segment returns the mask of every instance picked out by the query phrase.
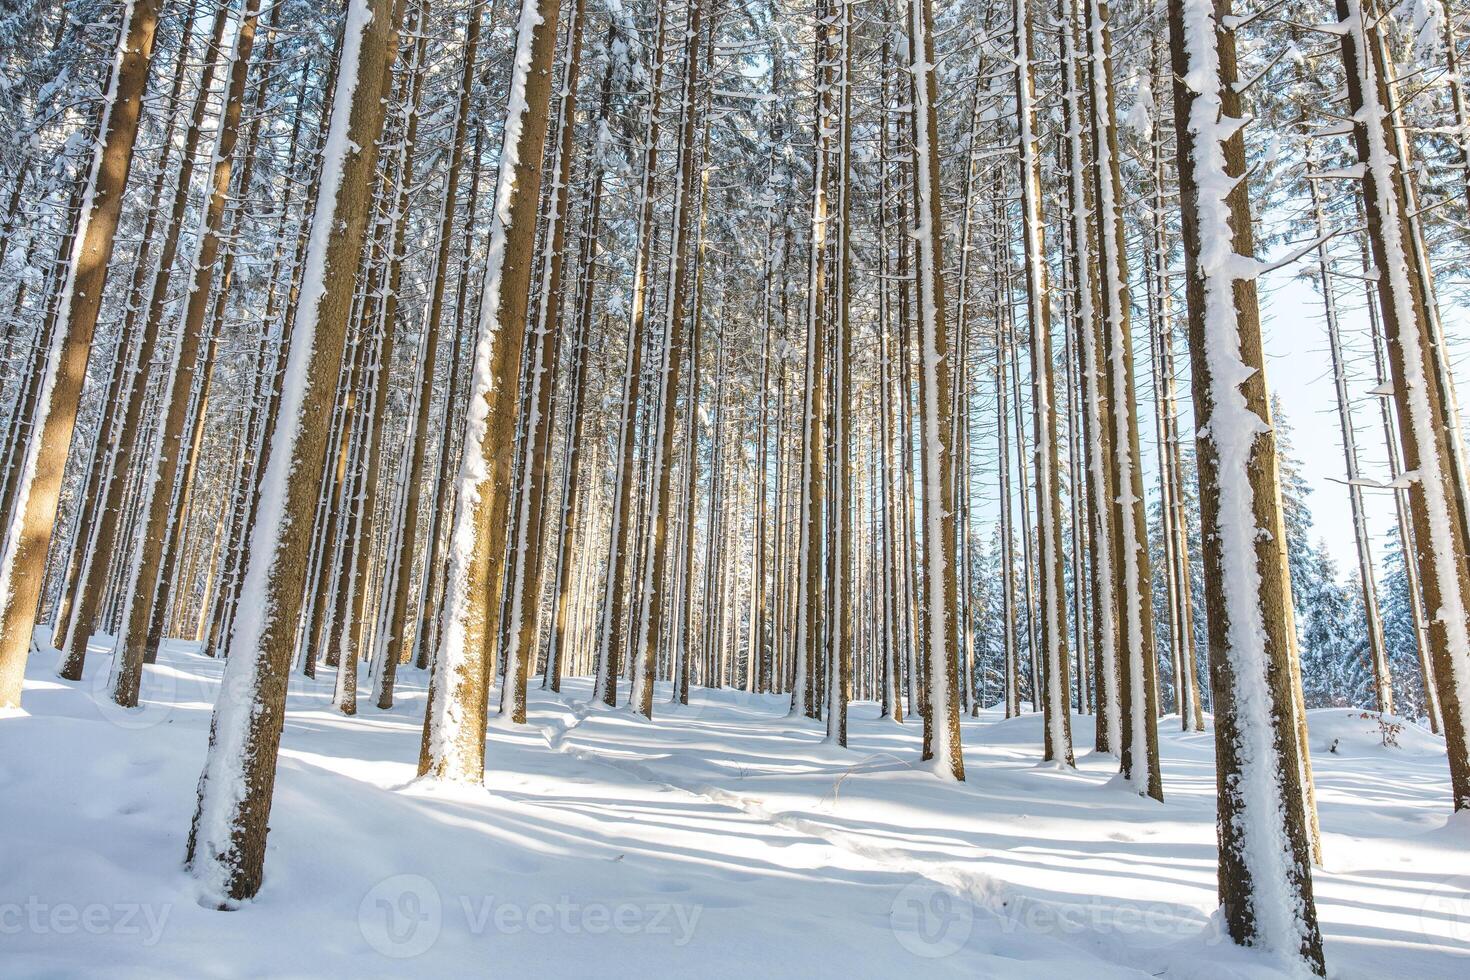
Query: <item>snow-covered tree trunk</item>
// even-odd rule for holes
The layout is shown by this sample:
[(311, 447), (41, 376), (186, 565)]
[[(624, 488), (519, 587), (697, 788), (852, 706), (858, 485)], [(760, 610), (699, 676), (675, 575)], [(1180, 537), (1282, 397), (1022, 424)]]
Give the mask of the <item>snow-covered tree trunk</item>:
[(1403, 567), (1415, 650), (1419, 665), (1427, 715), (1432, 733), (1440, 734), (1442, 725), (1432, 657), (1428, 649), (1427, 619), (1416, 561), (1410, 557), (1418, 554), (1413, 542), (1413, 521), (1406, 487), (1400, 479), (1403, 467), (1390, 380), (1376, 291), (1376, 276), (1369, 275), (1372, 269), (1371, 249), (1365, 237), (1360, 242), (1362, 279), (1369, 321), (1374, 367), (1375, 390), (1389, 394), (1379, 396), (1379, 413), (1392, 481), (1396, 521), (1401, 552), (1404, 557)]
[(995, 398), (997, 409), (999, 504), (998, 532), (1000, 537), (1001, 585), (1001, 625), (1003, 658), (1005, 718), (1019, 717), (1021, 700), (1019, 656), (1016, 635), (1017, 631), (1013, 516), (1011, 473), (1009, 394), (1007, 386), (1008, 340), (1006, 328), (997, 328), (995, 340), (996, 363), (995, 372)]
[[(447, 563), (442, 556), (449, 543), (443, 529), (454, 517), (456, 479), (463, 448), (463, 427), (460, 423), (460, 413), (467, 411), (467, 377), (462, 383), (463, 365), (473, 353), (472, 338), (466, 337), (464, 327), (473, 287), (472, 265), (476, 248), (473, 217), (478, 211), (484, 127), (476, 126), (472, 149), (466, 204), (466, 218), (458, 262), (459, 267), (453, 304), (454, 318), (444, 420), (440, 434), (438, 478), (432, 502), (425, 566), (425, 575), (416, 630), (416, 665), (421, 669), (429, 668), (438, 642)], [(465, 58), (471, 53), (466, 46)]]
[[(883, 715), (898, 723), (903, 720), (902, 696), (906, 642), (904, 619), (909, 606), (901, 590), (905, 581), (899, 525), (902, 508), (902, 485), (900, 452), (895, 448), (896, 411), (894, 391), (896, 384), (896, 342), (893, 336), (896, 307), (893, 292), (889, 202), (893, 194), (890, 172), (891, 109), (893, 72), (883, 71), (880, 83), (880, 101), (883, 111), (878, 140), (879, 197), (876, 234), (879, 276), (876, 329), (878, 333), (878, 440), (882, 517), (881, 554), (881, 609), (886, 657), (882, 672), (883, 682), (882, 703)], [(884, 34), (879, 63), (884, 66), (892, 64), (892, 35)]]
[(1186, 695), (1187, 717), (1180, 720), (1183, 730), (1205, 732), (1203, 705), (1199, 681), (1198, 652), (1195, 634), (1195, 623), (1193, 581), (1188, 506), (1183, 493), (1184, 482), (1177, 405), (1177, 367), (1172, 329), (1162, 337), (1161, 368), (1163, 374), (1166, 438), (1166, 447), (1170, 450), (1167, 462), (1171, 470), (1172, 504), (1172, 529), (1178, 585), (1176, 595), (1182, 643), (1181, 668), (1187, 681)]
[[(375, 383), (375, 412), (368, 431), (368, 463), (363, 496), (365, 522), (360, 543), (349, 647), (341, 653), (343, 662), (348, 654), (358, 658), (369, 651), (367, 641), (370, 615), (376, 621), (379, 603), (371, 602), (367, 579), (372, 569), (366, 564), (374, 553), (371, 547), (379, 522), (377, 505), (393, 365), (401, 331), (398, 313), (403, 282), (411, 192), (415, 178), (415, 150), (419, 131), (421, 95), (426, 74), (428, 0), (424, 0), (414, 17), (412, 60), (407, 66), (407, 90), (403, 96), (397, 153), (397, 174), (391, 194), (386, 235), (389, 245), (383, 295), (377, 316), (383, 337)], [(373, 699), (382, 709), (391, 706), (399, 653), (396, 634), (373, 643)], [(396, 569), (400, 583), (406, 583), (409, 571), (398, 557), (397, 537), (393, 532), (395, 506), (387, 508), (388, 526), (381, 531), (388, 538), (382, 556), (386, 561), (385, 577)], [(340, 711), (356, 710), (355, 672), (351, 689), (340, 683), (335, 701)], [(429, 400), (423, 388), (433, 380), (426, 374), (422, 383), (415, 386), (418, 404), (410, 414), (417, 417)], [(342, 669), (338, 678), (345, 678), (348, 672)]]
[[(671, 703), (687, 704), (694, 648), (694, 582), (698, 473), (698, 440), (700, 408), (700, 359), (702, 335), (702, 317), (698, 315), (696, 306), (688, 349), (689, 380), (685, 414), (685, 427), (683, 507), (684, 515), (680, 523), (681, 540), (677, 547), (678, 563), (675, 580), (678, 618), (671, 626), (674, 663)], [(702, 248), (702, 228), (699, 242), (695, 249)], [(707, 173), (701, 179), (707, 190)]]
[[(408, 622), (411, 597), (423, 594), (419, 579), (411, 572), (420, 541), (419, 520), (427, 464), (431, 402), (427, 388), (433, 384), (436, 372), (446, 288), (450, 275), (451, 251), (460, 180), (470, 116), (472, 94), (483, 11), (483, 0), (472, 4), (466, 15), (465, 32), (460, 52), (461, 62), (444, 190), (436, 232), (433, 277), (425, 323), (424, 356), (422, 368), (424, 391), (419, 399), (410, 439), (404, 528), (398, 547), (399, 582), (395, 591), (389, 623), (390, 645), (397, 648), (384, 661), (388, 672), (378, 683), (378, 707), (391, 708), (396, 664), (410, 659), (418, 631)], [(452, 414), (455, 378), (452, 370), (446, 378), (445, 429)], [(441, 454), (439, 466), (447, 465)], [(436, 524), (430, 515), (430, 529)]]
[(544, 506), (548, 476), (548, 460), (552, 430), (551, 403), (562, 331), (561, 303), (574, 143), (577, 87), (579, 83), (585, 0), (574, 0), (570, 7), (565, 65), (561, 85), (556, 135), (558, 141), (556, 171), (549, 193), (536, 318), (527, 401), (530, 412), (526, 425), (527, 440), (516, 511), (512, 516), (511, 566), (506, 570), (511, 597), (507, 630), (506, 679), (502, 692), (501, 714), (518, 724), (525, 723), (526, 682), (534, 663), (542, 582), (542, 553), (539, 515)]
[(1108, 29), (1108, 8), (1101, 0), (1086, 0), (1086, 23), (1091, 71), (1092, 144), (1096, 157), (1094, 187), (1098, 216), (1099, 302), (1103, 331), (1103, 383), (1108, 396), (1112, 479), (1112, 545), (1117, 591), (1120, 658), (1120, 746), (1123, 775), (1147, 795), (1163, 800), (1157, 741), (1157, 686), (1150, 570), (1134, 375), (1123, 204), (1113, 91), (1111, 41)]
[(1032, 12), (1030, 0), (1016, 0), (1014, 46), (1021, 200), (1030, 355), (1038, 533), (1039, 631), (1039, 691), (1034, 692), (1043, 712), (1044, 759), (1074, 765), (1070, 720), (1070, 691), (1057, 430), (1052, 357), (1051, 316), (1041, 184), (1041, 157), (1036, 124)]
[(774, 211), (776, 200), (773, 186), (775, 152), (772, 146), (772, 165), (768, 168), (765, 248), (763, 253), (764, 271), (761, 286), (761, 363), (757, 393), (755, 514), (753, 518), (754, 544), (749, 661), (755, 676), (753, 689), (764, 694), (772, 689), (772, 644), (768, 636), (769, 621), (767, 579), (769, 559), (769, 517), (770, 397), (772, 345), (773, 334), (771, 288), (776, 258), (774, 251)]
[(161, 0), (127, 0), (123, 7), (118, 42), (96, 130), (90, 168), (81, 190), (78, 225), (68, 237), (69, 249), (38, 386), (28, 414), (38, 420), (18, 457), (12, 493), (8, 496), (0, 555), (0, 708), (18, 706), (59, 501), (66, 460), (76, 422), (84, 380), (133, 155)]
[(924, 524), (924, 553), (923, 598), (927, 614), (924, 657), (925, 681), (923, 756), (944, 779), (965, 779), (957, 698), (955, 694), (957, 578), (953, 557), (955, 553), (954, 457), (951, 395), (952, 351), (946, 317), (942, 271), (943, 234), (936, 108), (937, 88), (934, 67), (933, 16), (931, 0), (911, 0), (909, 35), (911, 69), (914, 79), (913, 119), (916, 186), (918, 319), (919, 323), (922, 487), (922, 516)]
[(1026, 411), (1022, 395), (1019, 336), (1015, 319), (1014, 272), (1012, 252), (1006, 247), (1001, 256), (1006, 298), (1011, 411), (1014, 419), (1015, 471), (1020, 514), (1021, 564), (1021, 599), (1025, 612), (1025, 637), (1027, 652), (1026, 677), (1032, 711), (1040, 711), (1040, 655), (1038, 645), (1038, 617), (1036, 608), (1035, 547), (1036, 543), (1031, 510), (1030, 450), (1025, 421)]
[[(141, 465), (140, 516), (142, 537), (135, 542), (121, 574), (124, 598), (110, 691), (114, 702), (127, 707), (136, 706), (143, 662), (155, 658), (162, 636), (167, 604), (159, 601), (163, 551), (172, 538), (177, 491), (175, 486), (189, 422), (194, 381), (220, 246), (246, 78), (258, 7), (254, 4), (237, 35), (225, 112), (221, 119), (216, 142), (210, 191), (194, 240), (187, 301), (179, 337), (164, 368), (160, 401), (164, 413), (152, 455), (135, 461)], [(170, 254), (161, 267), (144, 330), (159, 330), (156, 320), (163, 318)], [(207, 85), (203, 87), (191, 129), (197, 129), (207, 97)], [(180, 220), (187, 193), (176, 198)]]
[(830, 263), (832, 139), (836, 131), (835, 86), (832, 79), (833, 46), (830, 37), (830, 0), (819, 0), (816, 12), (818, 38), (815, 71), (815, 112), (810, 243), (802, 415), (800, 488), (798, 505), (797, 586), (795, 630), (795, 673), (790, 712), (818, 718), (820, 708), (815, 675), (821, 662), (824, 645), (824, 551), (827, 537), (822, 493), (827, 459), (826, 400), (827, 321), (830, 313), (828, 276)]
[[(1329, 244), (1319, 181), (1311, 180), (1309, 185), (1315, 228), (1319, 241), (1317, 249), (1319, 288), (1322, 294), (1343, 450), (1348, 493), (1358, 562), (1358, 575), (1367, 630), (1368, 651), (1373, 674), (1375, 701), (1380, 712), (1394, 713), (1393, 688), (1379, 606), (1373, 557), (1364, 506), (1355, 430), (1352, 415), (1334, 284), (1335, 270)], [(1309, 171), (1315, 170), (1315, 159), (1309, 142), (1307, 149), (1306, 165)]]
[[(117, 439), (122, 417), (116, 406), (128, 396), (139, 372), (137, 330), (154, 257), (152, 253), (162, 209), (150, 206), (144, 220), (111, 371), (104, 403), (106, 409), (102, 428), (97, 435), (87, 468), (86, 487), (63, 575), (59, 602), (53, 620), (53, 645), (63, 651), (71, 651), (70, 626), (74, 621), (76, 587), (86, 581), (90, 559), (97, 552), (94, 543), (101, 531), (98, 509), (106, 493), (106, 485), (116, 470), (116, 457), (130, 445)], [(188, 66), (195, 19), (184, 18), (166, 105), (179, 104)], [(169, 163), (172, 156), (165, 150), (155, 165), (149, 200), (163, 201), (169, 176), (178, 176)], [(165, 120), (162, 147), (174, 146), (178, 115), (170, 112)], [(82, 664), (67, 656), (58, 672), (65, 679), (80, 680)], [(9, 227), (5, 239), (0, 242), (0, 253), (12, 238)], [(22, 174), (14, 189), (18, 195), (24, 182)], [(25, 282), (23, 277), (16, 294), (23, 294)]]
[[(265, 45), (259, 56), (241, 57), (246, 18), (239, 25), (226, 99), (227, 114), (231, 92), (251, 88), (250, 71), (257, 72), (249, 107), (240, 106), (240, 115), (250, 121), (240, 139), (240, 161), (229, 168), (238, 176), (228, 195), (226, 223), (217, 231), (219, 255), (217, 270), (211, 265), (214, 298), (203, 333), (207, 340), (190, 419), (189, 448), (175, 482), (176, 513), (159, 576), (160, 632), (186, 615), (193, 575), (178, 576), (178, 563), (185, 554), (192, 514), (206, 510), (206, 501), (193, 492), (205, 456), (211, 400), (230, 300), (236, 283), (234, 271), (246, 237), (242, 232), (246, 215), (254, 205), (261, 130), (266, 116), (267, 98), (273, 94), (272, 75), (262, 67), (274, 65), (281, 18), (286, 4), (270, 3)], [(222, 546), (224, 516), (205, 524), (212, 530), (217, 526), (205, 571), (204, 598), (214, 594), (215, 557)], [(276, 286), (281, 266), (267, 279), (266, 323), (274, 323)], [(288, 159), (294, 164), (302, 121), (300, 112), (294, 114)], [(194, 632), (186, 633), (192, 640), (203, 634), (207, 604), (202, 601)], [(253, 49), (259, 2), (246, 6)], [(253, 434), (242, 419), (238, 435), (240, 449), (248, 444)], [(255, 366), (259, 370), (267, 351), (258, 345)], [(156, 643), (145, 645), (145, 661), (151, 651), (156, 658)], [(298, 89), (304, 89), (307, 72), (301, 71)], [(230, 488), (238, 488), (238, 473)], [(273, 237), (279, 246), (279, 232)]]
[[(1077, 672), (1076, 703), (1078, 712), (1091, 713), (1090, 665), (1097, 648), (1096, 638), (1088, 632), (1091, 625), (1088, 607), (1092, 569), (1087, 523), (1092, 510), (1087, 500), (1086, 457), (1090, 444), (1084, 433), (1081, 364), (1081, 336), (1092, 331), (1096, 305), (1096, 285), (1091, 273), (1091, 232), (1087, 194), (1087, 164), (1082, 55), (1077, 41), (1081, 28), (1076, 0), (1058, 0), (1055, 21), (1059, 36), (1058, 53), (1061, 82), (1062, 130), (1058, 137), (1057, 159), (1063, 185), (1061, 202), (1063, 297), (1065, 312), (1064, 355), (1068, 450), (1071, 561), (1073, 573), (1073, 638)], [(1105, 717), (1099, 715), (1095, 725), (1099, 741), (1104, 738)]]
[(1278, 464), (1265, 377), (1256, 291), (1241, 102), (1236, 84), (1235, 37), (1220, 24), (1231, 13), (1228, 0), (1171, 0), (1168, 7), (1195, 410), (1202, 527), (1214, 697), (1218, 794), (1219, 892), (1229, 936), (1319, 974), (1325, 972), (1312, 892), (1310, 835), (1302, 801), (1305, 745), (1299, 739), (1290, 660), (1294, 655)]
[(485, 708), (495, 641), (493, 613), (500, 605), (506, 537), (506, 510), (511, 494), (513, 451), (530, 278), (535, 256), (536, 225), (560, 0), (523, 0), (520, 12), (480, 306), (472, 378), (450, 547), (442, 630), (432, 670), (419, 765), (419, 774), (445, 780), (478, 782), (483, 778)]
[[(1150, 119), (1154, 129), (1149, 138), (1153, 180), (1150, 225), (1152, 272), (1157, 304), (1158, 324), (1156, 339), (1158, 350), (1157, 403), (1161, 428), (1160, 443), (1161, 476), (1168, 488), (1166, 505), (1162, 509), (1162, 536), (1169, 545), (1167, 574), (1172, 584), (1172, 615), (1178, 664), (1175, 677), (1177, 706), (1183, 731), (1205, 731), (1198, 675), (1187, 502), (1184, 498), (1177, 405), (1174, 314), (1169, 269), (1171, 246), (1167, 230), (1168, 196), (1165, 183), (1165, 153), (1161, 109)], [(1165, 69), (1160, 63), (1160, 43), (1152, 45), (1151, 78), (1155, 93), (1163, 91)]]
[[(126, 511), (125, 496), (140, 473), (146, 482), (153, 463), (144, 415), (149, 394), (146, 371), (154, 362), (157, 346), (165, 326), (162, 306), (188, 200), (202, 124), (211, 93), (212, 77), (223, 59), (219, 50), (227, 19), (222, 9), (217, 18), (184, 140), (173, 203), (159, 267), (155, 271), (137, 356), (139, 373), (135, 375), (119, 421), (118, 442), (95, 532), (83, 563), (84, 575), (75, 602), (71, 631), (66, 634), (67, 655), (61, 674), (79, 678), (90, 636), (99, 630), (108, 583), (118, 567), (124, 568), (124, 582), (130, 581), (130, 565), (118, 561), (132, 557), (118, 545), (127, 542), (122, 525)], [(121, 648), (112, 673), (113, 690), (121, 705), (136, 705), (137, 683), (130, 659)], [(243, 63), (230, 82), (236, 124), (238, 120), (240, 95), (244, 85)], [(254, 26), (253, 14), (238, 43), (245, 43), (247, 59)], [(223, 166), (227, 184), (231, 160), (216, 161), (216, 170)], [(141, 673), (143, 650), (136, 650), (136, 672)], [(221, 129), (233, 146), (234, 128), (230, 126)], [(218, 246), (218, 216), (211, 241)]]
[[(1080, 714), (1092, 714), (1090, 630), (1088, 599), (1088, 582), (1089, 566), (1086, 547), (1084, 453), (1079, 399), (1077, 316), (1068, 301), (1063, 350), (1064, 373), (1063, 382), (1066, 398), (1069, 494), (1069, 526), (1070, 564), (1072, 571), (1072, 638), (1076, 676), (1074, 709)], [(1072, 247), (1069, 241), (1064, 247), (1064, 256)], [(1064, 288), (1076, 289), (1064, 282)], [(1064, 228), (1063, 239), (1069, 237)], [(1075, 290), (1067, 299), (1075, 298)]]
[(829, 569), (834, 613), (826, 683), (828, 700), (827, 741), (840, 746), (847, 746), (847, 704), (851, 695), (855, 646), (855, 604), (852, 559), (854, 540), (852, 405), (851, 254), (850, 248), (852, 108), (851, 74), (852, 58), (852, 0), (830, 0), (828, 26), (829, 52), (832, 62), (828, 77), (835, 89), (836, 141), (833, 180), (836, 186), (836, 235), (832, 247), (834, 269), (831, 349), (833, 361), (832, 383), (834, 391), (830, 501), (833, 545)]
[(1093, 676), (1096, 706), (1095, 749), (1104, 752), (1115, 752), (1121, 743), (1118, 601), (1113, 539), (1113, 481), (1111, 465), (1111, 411), (1106, 392), (1101, 337), (1104, 328), (1099, 305), (1099, 280), (1094, 268), (1096, 237), (1089, 217), (1094, 211), (1094, 183), (1089, 178), (1088, 138), (1094, 113), (1085, 101), (1083, 82), (1091, 76), (1077, 37), (1088, 37), (1082, 6), (1090, 0), (1071, 0), (1070, 11), (1071, 26), (1062, 34), (1069, 70), (1064, 102), (1068, 136), (1068, 208), (1071, 221), (1071, 268), (1075, 299), (1086, 472), (1088, 549), (1092, 611)]
[(601, 622), (598, 632), (598, 652), (594, 696), (610, 706), (616, 705), (618, 678), (624, 667), (625, 644), (632, 633), (625, 587), (637, 523), (632, 513), (634, 488), (639, 481), (633, 454), (643, 379), (643, 352), (647, 343), (646, 326), (651, 288), (649, 269), (655, 231), (655, 186), (658, 162), (667, 7), (659, 3), (653, 44), (648, 50), (652, 66), (638, 210), (639, 215), (632, 276), (632, 304), (630, 312), (624, 380), (620, 402), (614, 482), (615, 487), (609, 538)]
[(718, 671), (723, 597), (720, 586), (724, 573), (723, 563), (727, 554), (725, 512), (726, 507), (724, 458), (726, 425), (726, 350), (722, 325), (716, 343), (716, 381), (714, 399), (715, 407), (713, 429), (709, 452), (711, 474), (706, 504), (704, 563), (703, 612), (703, 634), (699, 649), (702, 659), (702, 682), (708, 686), (722, 687), (722, 679)]
[(650, 472), (654, 480), (643, 561), (635, 592), (639, 606), (639, 631), (635, 653), (631, 701), (636, 711), (652, 718), (654, 676), (668, 574), (668, 530), (674, 460), (673, 443), (684, 339), (686, 310), (690, 305), (687, 284), (690, 268), (688, 249), (695, 210), (697, 137), (703, 115), (695, 102), (700, 89), (703, 33), (702, 0), (691, 0), (687, 13), (684, 74), (682, 84), (678, 160), (672, 209), (673, 234), (666, 298), (665, 338), (658, 375), (657, 415), (652, 434)]
[(922, 663), (925, 624), (922, 591), (922, 543), (918, 536), (918, 517), (914, 467), (911, 463), (914, 443), (913, 333), (916, 326), (912, 313), (917, 290), (910, 285), (914, 278), (911, 256), (912, 243), (909, 202), (916, 184), (912, 146), (913, 126), (912, 109), (916, 78), (911, 70), (914, 60), (910, 54), (901, 56), (896, 51), (894, 57), (909, 64), (901, 72), (908, 84), (898, 86), (895, 109), (897, 146), (908, 159), (899, 159), (895, 187), (898, 252), (895, 273), (898, 284), (898, 393), (902, 528), (904, 631), (904, 654), (909, 715), (921, 715), (926, 694)]
[(282, 398), (261, 483), (261, 505), (252, 531), (240, 610), (235, 619), (189, 841), (187, 861), (207, 899), (225, 905), (253, 897), (261, 886), (276, 763), (310, 539), (301, 529), (309, 527), (320, 472), (326, 464), (328, 407), (343, 352), (352, 301), (352, 276), (362, 252), (384, 108), (379, 92), (396, 50), (397, 30), (390, 0), (354, 0), (349, 4), (320, 182), (298, 300), (300, 310), (282, 384)]
[(1408, 151), (1395, 129), (1399, 125), (1389, 82), (1389, 68), (1377, 36), (1382, 27), (1375, 3), (1358, 0), (1337, 0), (1349, 105), (1354, 115), (1354, 140), (1363, 173), (1363, 197), (1370, 241), (1378, 276), (1379, 302), (1391, 370), (1407, 479), (1419, 578), (1429, 616), (1427, 639), (1433, 660), (1456, 811), (1470, 807), (1470, 733), (1466, 726), (1464, 699), (1470, 691), (1470, 558), (1465, 549), (1470, 536), (1460, 494), (1466, 475), (1460, 471), (1463, 437), (1454, 422), (1454, 408), (1430, 308), (1429, 275), (1410, 223)]
[(572, 353), (575, 365), (572, 375), (562, 463), (563, 475), (553, 593), (555, 620), (547, 655), (546, 685), (558, 693), (572, 643), (573, 564), (578, 538), (577, 528), (584, 493), (579, 473), (587, 414), (587, 381), (593, 353), (590, 344), (598, 277), (597, 261), (604, 191), (604, 168), (601, 144), (611, 109), (611, 86), (615, 63), (611, 52), (619, 38), (615, 29), (610, 29), (606, 45), (608, 62), (603, 78), (597, 122), (598, 143), (590, 150), (588, 161), (589, 176), (583, 199), (583, 224), (577, 260), (578, 277)]

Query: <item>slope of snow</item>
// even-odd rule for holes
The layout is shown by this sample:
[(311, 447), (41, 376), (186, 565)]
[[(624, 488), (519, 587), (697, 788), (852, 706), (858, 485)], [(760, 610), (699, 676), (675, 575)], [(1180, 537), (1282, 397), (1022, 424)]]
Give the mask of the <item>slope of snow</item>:
[[(221, 663), (174, 645), (147, 669), (143, 708), (125, 713), (105, 697), (105, 657), (94, 657), (80, 686), (54, 679), (54, 652), (33, 655), (23, 711), (0, 715), (0, 940), (7, 976), (78, 975), (104, 967), (114, 976), (584, 974), (645, 977), (690, 969), (714, 977), (760, 974), (897, 975), (1259, 977), (1276, 975), (1266, 959), (1222, 941), (1215, 928), (1213, 734), (1179, 734), (1176, 718), (1160, 720), (1166, 805), (1115, 784), (1113, 757), (1082, 754), (1076, 771), (1040, 764), (1041, 717), (963, 719), (968, 783), (943, 782), (917, 763), (919, 727), (874, 721), (875, 705), (851, 706), (849, 751), (824, 745), (821, 723), (787, 717), (787, 697), (692, 689), (690, 706), (666, 706), (654, 723), (623, 710), (588, 709), (589, 680), (570, 678), (560, 699), (532, 684), (527, 727), (490, 729), (485, 790), (413, 784), (424, 701), (422, 672), (403, 670), (398, 706), (348, 719), (331, 711), (332, 676), (292, 679), (264, 888), (257, 900), (232, 913), (205, 908), (181, 861)], [(1327, 865), (1315, 878), (1330, 973), (1336, 977), (1461, 977), (1470, 971), (1470, 821), (1447, 820), (1450, 798), (1442, 741), (1407, 725), (1384, 747), (1376, 716), (1337, 708), (1310, 716)], [(1079, 746), (1091, 740), (1091, 718), (1073, 716)]]

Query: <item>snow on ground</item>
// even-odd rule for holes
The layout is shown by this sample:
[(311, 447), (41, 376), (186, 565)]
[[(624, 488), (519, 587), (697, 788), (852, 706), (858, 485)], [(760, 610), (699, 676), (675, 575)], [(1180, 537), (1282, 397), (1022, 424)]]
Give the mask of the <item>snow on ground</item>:
[[(802, 974), (1045, 977), (1275, 977), (1265, 958), (1222, 941), (1215, 925), (1212, 735), (1180, 734), (1175, 718), (1161, 721), (1166, 804), (1136, 797), (1113, 781), (1114, 760), (1090, 752), (1091, 719), (1074, 717), (1078, 770), (1040, 764), (1040, 717), (964, 719), (967, 784), (947, 784), (917, 765), (918, 725), (877, 721), (871, 703), (851, 707), (851, 749), (824, 747), (818, 723), (787, 718), (784, 698), (695, 689), (688, 707), (669, 707), (660, 685), (655, 721), (587, 705), (589, 682), (572, 678), (559, 698), (532, 686), (528, 727), (491, 726), (484, 791), (414, 783), (423, 705), (423, 674), (404, 670), (396, 709), (345, 719), (331, 711), (332, 674), (292, 680), (263, 892), (234, 913), (204, 908), (181, 865), (220, 664), (176, 645), (145, 671), (143, 708), (122, 712), (105, 699), (106, 656), (95, 652), (80, 686), (54, 679), (55, 655), (33, 655), (22, 711), (0, 716), (0, 959), (5, 976), (275, 976), (656, 975), (695, 970), (703, 977)], [(1470, 820), (1452, 819), (1443, 743), (1412, 725), (1384, 734), (1376, 715), (1328, 709), (1310, 717), (1327, 865), (1314, 878), (1332, 976), (1470, 976)]]

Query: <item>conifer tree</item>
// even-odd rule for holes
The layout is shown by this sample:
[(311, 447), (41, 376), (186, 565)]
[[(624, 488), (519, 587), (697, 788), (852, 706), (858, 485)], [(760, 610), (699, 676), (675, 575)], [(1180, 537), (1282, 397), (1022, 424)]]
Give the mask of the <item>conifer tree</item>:
[(1312, 890), (1310, 831), (1302, 801), (1305, 747), (1299, 733), (1289, 577), (1287, 573), (1278, 464), (1262, 355), (1240, 94), (1237, 89), (1235, 38), (1227, 25), (1230, 5), (1200, 0), (1171, 0), (1168, 11), (1189, 316), (1189, 342), (1193, 381), (1215, 727), (1218, 798), (1219, 892), (1229, 935), (1238, 944), (1258, 947), (1317, 974), (1326, 973)]

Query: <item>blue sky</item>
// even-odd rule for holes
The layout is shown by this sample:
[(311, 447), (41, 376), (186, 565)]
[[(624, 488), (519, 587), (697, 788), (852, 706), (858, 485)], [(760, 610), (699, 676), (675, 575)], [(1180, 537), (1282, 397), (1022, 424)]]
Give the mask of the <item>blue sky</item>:
[[(1356, 556), (1347, 488), (1343, 483), (1345, 468), (1321, 294), (1287, 269), (1269, 277), (1262, 295), (1269, 384), (1276, 393), (1292, 427), (1293, 448), (1312, 493), (1308, 501), (1314, 519), (1313, 538), (1324, 542), (1344, 573), (1355, 572)], [(1361, 471), (1365, 479), (1388, 480), (1379, 405), (1368, 391), (1375, 387), (1367, 344), (1368, 324), (1360, 284), (1344, 280), (1338, 290), (1340, 328), (1347, 351), (1347, 367)], [(1381, 558), (1387, 534), (1396, 528), (1393, 500), (1387, 491), (1366, 490), (1365, 502), (1375, 553)], [(1445, 327), (1453, 345), (1466, 336), (1463, 309), (1445, 309)]]

